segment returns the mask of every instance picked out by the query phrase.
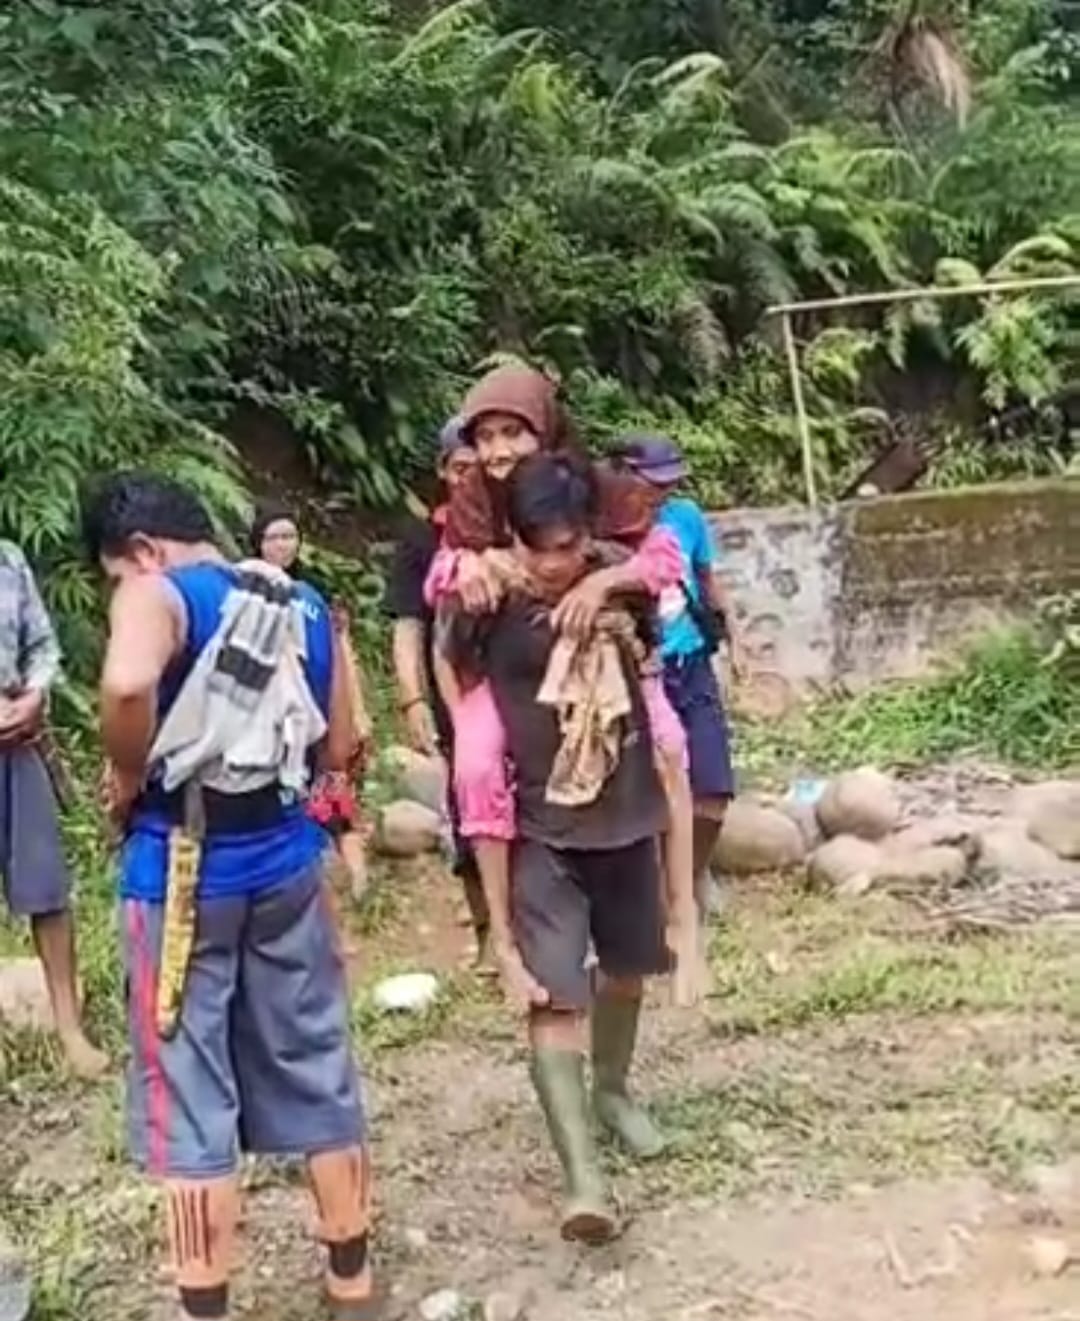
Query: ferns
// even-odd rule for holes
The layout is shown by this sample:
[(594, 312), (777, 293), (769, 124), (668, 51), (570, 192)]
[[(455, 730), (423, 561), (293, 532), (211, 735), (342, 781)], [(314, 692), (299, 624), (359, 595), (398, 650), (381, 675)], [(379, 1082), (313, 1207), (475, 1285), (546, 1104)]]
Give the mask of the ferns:
[[(1080, 254), (1080, 136), (1066, 41), (1035, 4), (988, 0), (963, 34), (916, 15), (890, 34), (892, 61), (921, 87), (919, 115), (878, 115), (882, 99), (859, 60), (882, 29), (880, 4), (837, 0), (806, 20), (790, 5), (545, 4), (459, 0), (413, 25), (383, 0), (151, 0), (120, 6), (13, 0), (0, 28), (6, 94), (0, 112), (0, 527), (43, 559), (67, 612), (85, 589), (72, 542), (75, 489), (86, 472), (133, 463), (164, 466), (199, 486), (224, 526), (245, 512), (238, 458), (220, 432), (239, 403), (284, 417), (314, 476), (347, 503), (388, 507), (430, 463), (429, 441), (479, 362), (507, 350), (557, 365), (596, 439), (633, 423), (677, 430), (713, 499), (782, 499), (800, 490), (797, 439), (765, 309), (800, 297), (1076, 271)], [(944, 305), (913, 301), (850, 329), (803, 323), (809, 414), (827, 492), (863, 461), (882, 362), (904, 371), (931, 355), (975, 376), (986, 405), (1047, 396), (1075, 356), (1075, 303), (1066, 297), (999, 300), (961, 296)]]

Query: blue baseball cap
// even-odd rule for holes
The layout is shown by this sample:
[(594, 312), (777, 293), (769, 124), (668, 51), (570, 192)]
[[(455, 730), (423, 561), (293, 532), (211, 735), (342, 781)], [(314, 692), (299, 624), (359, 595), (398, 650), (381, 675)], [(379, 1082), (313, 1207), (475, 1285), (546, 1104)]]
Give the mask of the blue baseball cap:
[(670, 485), (683, 479), (689, 474), (686, 462), (674, 441), (664, 436), (639, 434), (625, 437), (618, 445), (617, 452), (626, 466), (644, 479), (657, 485)]
[(440, 463), (446, 460), (454, 451), (467, 445), (463, 432), (464, 428), (463, 419), (459, 416), (454, 416), (443, 426), (438, 435), (437, 446), (437, 456)]

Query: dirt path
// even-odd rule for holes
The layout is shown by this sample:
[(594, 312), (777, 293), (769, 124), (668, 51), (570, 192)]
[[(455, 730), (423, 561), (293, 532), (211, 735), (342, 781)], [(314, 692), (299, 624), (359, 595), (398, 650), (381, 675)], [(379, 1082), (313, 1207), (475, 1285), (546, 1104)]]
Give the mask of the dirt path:
[[(1080, 975), (1071, 938), (1054, 932), (984, 945), (950, 945), (913, 934), (902, 906), (882, 898), (851, 905), (767, 885), (741, 891), (712, 948), (715, 994), (702, 1014), (652, 1005), (637, 1077), (672, 1141), (668, 1156), (639, 1170), (605, 1153), (628, 1224), (624, 1236), (608, 1250), (589, 1252), (561, 1244), (552, 1218), (557, 1175), (526, 1080), (522, 1043), (491, 990), (459, 970), (470, 947), (455, 886), (435, 868), (384, 876), (357, 938), (357, 1014), (368, 1068), (379, 1177), (379, 1272), (392, 1288), (388, 1317), (416, 1318), (423, 1299), (448, 1288), (460, 1297), (460, 1320), (513, 1321), (789, 1321), (1080, 1321), (1078, 1274), (1038, 1277), (1027, 1259), (1033, 1237), (1050, 1236), (1080, 1254), (1080, 1167), (1067, 1162), (1080, 1141), (1080, 1060), (1076, 1052)], [(0, 1209), (29, 1247), (40, 1275), (35, 1321), (160, 1321), (166, 1290), (158, 1271), (156, 1198), (124, 1165), (119, 1088), (69, 1092), (46, 1072), (0, 1092)], [(236, 1314), (247, 1321), (314, 1321), (318, 1313), (318, 1267), (301, 1170), (278, 1163), (250, 1173)], [(430, 966), (444, 975), (444, 999), (428, 1019), (384, 1019), (370, 1006), (370, 982), (386, 970)]]
[[(947, 1130), (931, 1150), (945, 1177), (891, 1177), (924, 1164), (916, 1141), (910, 1150), (874, 1114), (891, 1091), (901, 1114), (912, 1097), (923, 1097), (928, 1128), (969, 1123), (969, 1101), (949, 1094), (962, 1074), (1018, 1050), (1017, 1025), (1007, 1018), (936, 1024), (933, 1032), (896, 1020), (866, 1020), (858, 1029), (709, 1048), (708, 1034), (665, 1014), (654, 1020), (645, 1069), (676, 1143), (672, 1158), (645, 1172), (633, 1171), (611, 1158), (618, 1191), (631, 1218), (621, 1242), (594, 1253), (563, 1245), (552, 1230), (555, 1172), (541, 1134), (516, 1048), (425, 1047), (381, 1074), (376, 1085), (382, 1217), (379, 1239), (385, 1274), (395, 1287), (391, 1316), (417, 1317), (420, 1300), (447, 1287), (490, 1315), (523, 1315), (534, 1321), (731, 1318), (821, 1321), (919, 1321), (944, 1314), (962, 1321), (1019, 1321), (1080, 1316), (1075, 1277), (1038, 1279), (1026, 1258), (1033, 1236), (1048, 1235), (1080, 1247), (1080, 1166), (1029, 1167), (1040, 1188), (1022, 1193), (965, 1170), (961, 1143), (949, 1159)], [(287, 1261), (310, 1272), (310, 1250), (292, 1227), (303, 1223), (307, 1205), (302, 1187), (263, 1188), (252, 1200), (250, 1226), (262, 1299), (243, 1315), (297, 1321), (312, 1315), (305, 1301), (264, 1310)], [(1057, 1076), (1062, 1023), (1031, 1024), (1029, 1059), (1006, 1074), (990, 1108), (998, 1110), (1022, 1082)], [(847, 1133), (838, 1133), (824, 1103), (830, 1095), (837, 1106), (865, 1072), (865, 1097), (852, 1099)], [(777, 1080), (798, 1071), (797, 1086), (819, 1106), (799, 1117), (777, 1092)], [(689, 1094), (716, 1099), (679, 1114)]]

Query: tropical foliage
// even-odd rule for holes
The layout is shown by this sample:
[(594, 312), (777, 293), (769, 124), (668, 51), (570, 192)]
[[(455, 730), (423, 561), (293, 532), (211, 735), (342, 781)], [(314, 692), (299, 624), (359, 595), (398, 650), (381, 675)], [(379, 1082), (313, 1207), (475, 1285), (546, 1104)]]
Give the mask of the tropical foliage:
[[(463, 0), (437, 10), (365, 0), (11, 0), (0, 21), (0, 528), (44, 560), (65, 617), (87, 602), (70, 541), (77, 484), (93, 469), (154, 463), (199, 483), (225, 521), (245, 508), (244, 466), (227, 438), (244, 413), (284, 418), (314, 479), (356, 507), (391, 506), (428, 463), (430, 436), (479, 365), (493, 352), (522, 352), (553, 365), (596, 444), (631, 426), (670, 428), (689, 448), (709, 500), (777, 500), (799, 494), (800, 460), (772, 304), (806, 296), (1074, 272), (1080, 265), (1080, 39), (1052, 0), (943, 0), (937, 5), (878, 1), (616, 0), (604, 6)], [(923, 428), (966, 435), (936, 468), (940, 478), (1053, 469), (1058, 453), (1038, 425), (995, 453), (973, 438), (988, 413), (1039, 404), (1076, 374), (1075, 299), (1036, 295), (909, 303), (887, 314), (797, 320), (822, 488), (838, 492), (906, 412)], [(942, 382), (940, 411), (924, 406), (926, 372)]]

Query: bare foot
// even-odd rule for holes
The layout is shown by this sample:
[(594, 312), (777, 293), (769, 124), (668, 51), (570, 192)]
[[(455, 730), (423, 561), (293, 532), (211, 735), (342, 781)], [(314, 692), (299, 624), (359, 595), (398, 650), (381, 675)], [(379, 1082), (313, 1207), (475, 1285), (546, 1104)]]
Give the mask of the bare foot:
[(350, 896), (352, 903), (358, 906), (363, 903), (369, 887), (369, 880), (366, 862), (360, 863), (354, 862), (348, 869), (349, 874)]
[(487, 932), (477, 936), (476, 950), (472, 962), (472, 970), (477, 977), (488, 979), (493, 979), (499, 977), (499, 967), (492, 950), (490, 939)]
[(110, 1068), (110, 1058), (103, 1052), (92, 1046), (80, 1030), (73, 1030), (60, 1034), (60, 1043), (68, 1066), (75, 1077), (88, 1081), (95, 1081), (101, 1078)]

